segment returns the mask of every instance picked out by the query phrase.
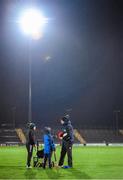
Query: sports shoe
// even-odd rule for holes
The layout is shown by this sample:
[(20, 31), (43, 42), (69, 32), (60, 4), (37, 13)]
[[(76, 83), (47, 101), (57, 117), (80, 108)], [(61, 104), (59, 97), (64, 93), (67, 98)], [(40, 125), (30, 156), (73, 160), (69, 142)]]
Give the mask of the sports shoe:
[(58, 165), (59, 168), (63, 168), (65, 166), (61, 165)]
[(63, 166), (64, 169), (69, 169), (73, 167), (70, 166)]
[(27, 164), (26, 168), (29, 169), (33, 168), (31, 167), (33, 166), (28, 166)]

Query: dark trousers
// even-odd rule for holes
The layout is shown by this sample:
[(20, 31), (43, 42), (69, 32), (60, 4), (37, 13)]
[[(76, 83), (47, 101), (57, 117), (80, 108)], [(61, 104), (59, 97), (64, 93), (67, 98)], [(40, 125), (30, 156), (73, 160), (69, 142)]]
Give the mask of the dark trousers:
[(26, 143), (27, 153), (28, 153), (27, 158), (27, 166), (30, 166), (32, 156), (33, 150), (33, 145), (27, 144)]
[(48, 159), (48, 164), (50, 169), (52, 167), (51, 160), (52, 153), (48, 153), (50, 154), (44, 154), (44, 159), (43, 168), (47, 167), (46, 166), (46, 163)]
[(70, 142), (63, 142), (62, 145), (60, 158), (59, 162), (59, 166), (62, 166), (64, 162), (64, 159), (67, 152), (68, 161), (68, 165), (71, 167), (73, 166), (72, 159), (72, 143)]

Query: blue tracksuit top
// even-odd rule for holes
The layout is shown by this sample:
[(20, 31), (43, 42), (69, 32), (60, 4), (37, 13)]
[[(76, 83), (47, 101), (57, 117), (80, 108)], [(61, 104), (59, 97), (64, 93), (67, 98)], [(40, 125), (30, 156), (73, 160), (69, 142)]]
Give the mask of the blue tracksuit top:
[(45, 134), (44, 137), (44, 154), (49, 154), (55, 149), (55, 145), (53, 141), (53, 139), (51, 135), (52, 134)]

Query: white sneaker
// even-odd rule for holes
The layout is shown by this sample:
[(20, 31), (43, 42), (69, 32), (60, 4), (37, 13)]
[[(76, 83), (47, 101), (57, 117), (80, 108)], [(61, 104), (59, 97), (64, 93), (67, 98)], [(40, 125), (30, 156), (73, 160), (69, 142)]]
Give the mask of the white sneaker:
[(31, 167), (33, 166), (28, 166), (27, 164), (26, 168), (29, 169), (33, 168)]
[(62, 168), (65, 166), (62, 165), (57, 167)]

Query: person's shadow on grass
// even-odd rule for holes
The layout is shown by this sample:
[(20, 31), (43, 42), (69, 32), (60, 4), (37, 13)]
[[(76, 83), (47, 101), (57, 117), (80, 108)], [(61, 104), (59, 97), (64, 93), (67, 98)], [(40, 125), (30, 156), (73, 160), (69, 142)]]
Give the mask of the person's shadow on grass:
[(25, 179), (36, 179), (36, 172), (33, 171), (33, 169), (27, 169), (24, 174), (25, 175)]
[(76, 179), (91, 179), (91, 177), (87, 174), (86, 173), (81, 171), (81, 170), (74, 168), (70, 169), (68, 169), (68, 172), (71, 173), (73, 178)]
[[(62, 169), (54, 168), (52, 169), (46, 169), (46, 173), (49, 179), (57, 179), (55, 178), (59, 179), (63, 178), (64, 180), (64, 178), (71, 179), (91, 179), (91, 177), (84, 172), (81, 171), (81, 170), (73, 168), (69, 169)], [(68, 175), (67, 176), (67, 177), (64, 176)]]
[(45, 170), (48, 177), (48, 179), (58, 179), (62, 177), (64, 178), (65, 177), (61, 175), (63, 174), (61, 173), (59, 168), (56, 167), (51, 169), (48, 168)]

